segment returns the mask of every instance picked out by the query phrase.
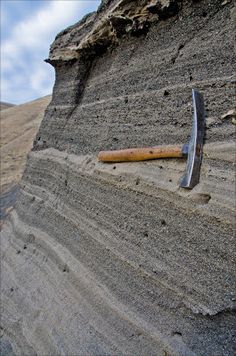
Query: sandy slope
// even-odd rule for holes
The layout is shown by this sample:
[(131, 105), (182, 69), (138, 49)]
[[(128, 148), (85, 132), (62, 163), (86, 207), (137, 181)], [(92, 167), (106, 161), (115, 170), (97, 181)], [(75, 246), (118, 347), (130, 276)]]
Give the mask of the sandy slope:
[(0, 111), (5, 110), (11, 107), (15, 106), (16, 105), (4, 102), (0, 102)]
[(19, 181), (23, 171), (27, 154), (32, 146), (33, 140), (41, 122), (46, 106), (50, 103), (51, 96), (47, 96), (28, 103), (12, 107), (9, 108), (1, 112), (1, 193), (7, 190), (12, 186)]

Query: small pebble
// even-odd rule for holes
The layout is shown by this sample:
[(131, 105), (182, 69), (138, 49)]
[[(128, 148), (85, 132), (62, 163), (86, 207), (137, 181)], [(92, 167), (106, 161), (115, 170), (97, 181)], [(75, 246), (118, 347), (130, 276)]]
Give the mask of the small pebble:
[(228, 119), (232, 117), (234, 119), (236, 119), (236, 110), (234, 109), (229, 110), (227, 113), (226, 113), (221, 116), (222, 121), (223, 120)]
[(224, 6), (230, 3), (232, 1), (230, 0), (224, 0), (221, 4), (221, 6)]

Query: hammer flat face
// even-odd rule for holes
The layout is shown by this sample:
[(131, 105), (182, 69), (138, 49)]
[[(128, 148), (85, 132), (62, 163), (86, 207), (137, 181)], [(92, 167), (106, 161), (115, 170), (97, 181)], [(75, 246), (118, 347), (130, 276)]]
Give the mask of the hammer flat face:
[(188, 151), (187, 168), (184, 176), (181, 182), (180, 186), (184, 188), (192, 189), (199, 182), (201, 165), (203, 153), (203, 147), (205, 127), (205, 113), (203, 96), (200, 93), (193, 89), (192, 92), (194, 113), (193, 118), (193, 123), (191, 137), (188, 146)]

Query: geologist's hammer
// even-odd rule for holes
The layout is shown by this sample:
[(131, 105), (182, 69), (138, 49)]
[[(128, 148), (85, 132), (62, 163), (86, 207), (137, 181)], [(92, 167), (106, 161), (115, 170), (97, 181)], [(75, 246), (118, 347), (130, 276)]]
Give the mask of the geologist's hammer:
[(193, 89), (192, 92), (194, 114), (193, 115), (193, 122), (191, 136), (188, 144), (159, 146), (139, 148), (133, 148), (109, 151), (103, 151), (99, 152), (98, 157), (99, 161), (106, 162), (116, 162), (139, 161), (163, 158), (178, 158), (187, 157), (187, 166), (185, 174), (182, 179), (180, 185), (181, 187), (191, 189), (199, 182), (201, 165), (203, 153), (203, 148), (205, 128), (205, 113), (203, 96), (197, 91)]

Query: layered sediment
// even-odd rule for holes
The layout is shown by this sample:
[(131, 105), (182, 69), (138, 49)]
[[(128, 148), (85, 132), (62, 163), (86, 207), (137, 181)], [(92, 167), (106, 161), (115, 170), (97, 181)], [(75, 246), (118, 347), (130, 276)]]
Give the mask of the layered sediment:
[[(59, 34), (51, 48), (48, 61), (55, 67), (56, 79), (52, 100), (47, 109), (27, 162), (17, 206), (5, 225), (2, 237), (2, 302), (3, 306), (2, 329), (4, 351), (22, 355), (232, 355), (235, 349), (234, 330), (236, 321), (235, 312), (235, 182), (234, 127), (231, 116), (221, 117), (234, 107), (235, 82), (232, 70), (234, 62), (233, 43), (233, 4), (229, 1), (104, 1), (97, 11)], [(179, 188), (179, 182), (187, 162), (181, 159), (158, 160), (146, 162), (103, 164), (96, 159), (100, 150), (187, 142), (192, 126), (191, 91), (192, 87), (202, 92), (206, 103), (207, 120), (206, 141), (200, 183), (191, 191)]]

